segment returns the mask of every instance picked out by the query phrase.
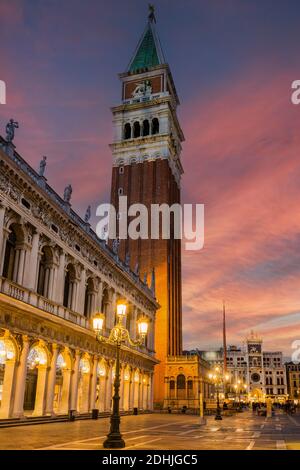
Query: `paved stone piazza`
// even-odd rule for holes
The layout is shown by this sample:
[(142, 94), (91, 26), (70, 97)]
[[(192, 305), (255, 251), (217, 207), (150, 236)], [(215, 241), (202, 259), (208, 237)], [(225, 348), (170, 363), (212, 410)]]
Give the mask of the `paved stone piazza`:
[[(153, 414), (122, 417), (121, 429), (126, 443), (126, 450), (221, 450), (300, 450), (300, 415), (288, 416), (280, 412), (272, 418), (258, 417), (249, 410), (234, 416), (226, 417), (221, 421), (215, 421), (213, 416), (208, 417), (206, 425), (200, 427), (198, 418), (192, 415), (166, 414)], [(102, 443), (110, 426), (107, 418), (97, 420), (85, 420), (63, 423), (54, 423), (6, 428), (0, 429), (0, 449), (67, 450), (103, 450)]]

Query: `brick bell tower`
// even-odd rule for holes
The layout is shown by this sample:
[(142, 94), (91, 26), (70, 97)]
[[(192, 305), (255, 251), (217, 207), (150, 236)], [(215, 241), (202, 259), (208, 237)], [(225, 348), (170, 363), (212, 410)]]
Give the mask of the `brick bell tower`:
[[(147, 207), (150, 215), (151, 204), (169, 204), (180, 203), (180, 182), (183, 171), (180, 159), (181, 143), (184, 139), (176, 113), (179, 102), (171, 72), (163, 54), (155, 26), (156, 21), (153, 9), (150, 5), (150, 13), (146, 27), (125, 73), (119, 75), (122, 85), (122, 100), (120, 105), (112, 108), (114, 132), (114, 140), (111, 146), (113, 161), (111, 196), (111, 203), (119, 211), (119, 196), (127, 196), (128, 206), (135, 203), (142, 203)], [(160, 364), (155, 367), (154, 386), (154, 404), (163, 404), (164, 397), (165, 362), (167, 357), (180, 355), (182, 351), (182, 302), (181, 279), (181, 241), (172, 237), (173, 222), (171, 217), (171, 239), (152, 239), (120, 240), (119, 257), (124, 260), (130, 258), (130, 266), (132, 270), (139, 270), (140, 278), (150, 281), (151, 273), (155, 272), (155, 292), (160, 308), (157, 312), (155, 334), (155, 352)]]

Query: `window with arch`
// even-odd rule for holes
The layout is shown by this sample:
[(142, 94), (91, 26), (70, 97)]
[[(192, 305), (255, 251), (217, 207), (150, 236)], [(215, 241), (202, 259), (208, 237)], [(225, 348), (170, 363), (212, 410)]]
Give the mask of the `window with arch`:
[(154, 135), (159, 133), (159, 122), (158, 118), (153, 118), (152, 121), (152, 134)]
[(181, 399), (185, 398), (186, 392), (185, 394), (186, 384), (186, 379), (184, 375), (182, 374), (181, 374), (177, 376), (177, 397), (178, 399), (182, 398)]
[(11, 227), (9, 235), (6, 242), (6, 246), (5, 250), (4, 259), (3, 271), (2, 276), (10, 280), (15, 280), (14, 277), (14, 271), (16, 256), (16, 248), (17, 238), (16, 233), (13, 227)]
[(38, 294), (47, 297), (49, 296), (50, 280), (50, 272), (52, 268), (53, 256), (50, 247), (44, 246), (42, 250), (42, 253), (39, 265), (39, 267), (37, 289)]
[(119, 188), (118, 189), (118, 195), (121, 196), (122, 196), (124, 192), (122, 187), (121, 187)]
[(149, 122), (148, 120), (144, 120), (143, 123), (143, 133), (142, 131), (143, 136), (148, 136), (150, 133), (150, 127)]
[(127, 140), (131, 138), (131, 127), (130, 123), (126, 123), (124, 129), (124, 139)]
[(73, 309), (74, 307), (75, 284), (76, 276), (75, 269), (73, 265), (69, 264), (67, 268), (65, 276), (64, 291), (64, 297), (63, 304), (66, 308)]
[(140, 137), (141, 133), (140, 124), (137, 120), (136, 122), (134, 122), (133, 130), (133, 134), (134, 138), (136, 138)]
[(119, 174), (124, 174), (124, 166), (120, 166), (119, 169)]

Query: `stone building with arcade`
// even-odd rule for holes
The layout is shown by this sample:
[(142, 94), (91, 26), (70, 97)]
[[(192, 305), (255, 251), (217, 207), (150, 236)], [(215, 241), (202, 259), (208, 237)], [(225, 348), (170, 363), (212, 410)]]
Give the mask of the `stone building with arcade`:
[(111, 411), (112, 390), (115, 362), (114, 346), (97, 343), (90, 319), (98, 310), (105, 314), (104, 334), (108, 334), (115, 322), (116, 304), (119, 298), (126, 299), (127, 309), (126, 325), (133, 339), (137, 334), (137, 322), (140, 316), (147, 317), (149, 328), (145, 346), (135, 347), (125, 344), (121, 351), (121, 390), (120, 409), (125, 412), (138, 408), (142, 410), (151, 410), (153, 405), (153, 371), (157, 361), (154, 356), (154, 338), (155, 314), (158, 307), (153, 290), (138, 277), (93, 231), (89, 223), (90, 209), (82, 219), (71, 207), (71, 188), (67, 186), (63, 198), (49, 185), (45, 177), (45, 161), (41, 163), (39, 171), (35, 171), (16, 150), (10, 135), (0, 139), (0, 411), (0, 419), (65, 415), (71, 410), (83, 416), (96, 408), (101, 414)]

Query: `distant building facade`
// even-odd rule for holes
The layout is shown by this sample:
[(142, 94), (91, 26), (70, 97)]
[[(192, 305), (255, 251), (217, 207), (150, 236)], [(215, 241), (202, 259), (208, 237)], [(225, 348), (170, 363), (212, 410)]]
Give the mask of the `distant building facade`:
[(164, 408), (179, 409), (185, 408), (195, 410), (199, 409), (200, 392), (204, 402), (211, 398), (214, 393), (214, 387), (209, 378), (209, 373), (211, 369), (210, 364), (197, 353), (192, 354), (188, 353), (180, 356), (168, 357), (166, 364), (165, 389), (164, 396)]
[[(238, 392), (243, 399), (253, 401), (263, 401), (268, 397), (278, 401), (284, 401), (287, 397), (287, 384), (282, 352), (271, 352), (263, 350), (263, 340), (253, 333), (246, 339), (244, 348), (239, 348), (235, 346), (229, 346), (227, 349), (227, 371), (231, 377), (227, 388), (228, 396), (233, 398)], [(224, 363), (224, 359), (223, 348), (216, 351), (201, 351), (200, 353), (203, 358), (210, 363), (213, 368), (216, 365), (223, 367)], [(234, 387), (238, 384), (238, 389)]]
[(293, 362), (289, 362), (285, 364), (286, 369), (287, 389), (289, 397), (289, 399), (294, 400), (300, 401), (300, 363), (297, 364)]

